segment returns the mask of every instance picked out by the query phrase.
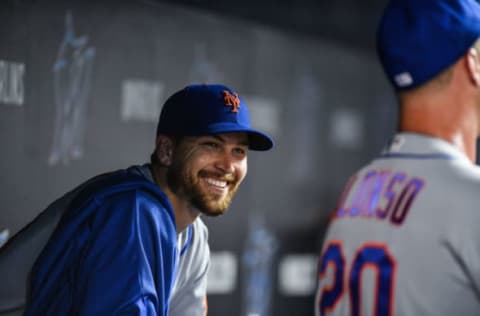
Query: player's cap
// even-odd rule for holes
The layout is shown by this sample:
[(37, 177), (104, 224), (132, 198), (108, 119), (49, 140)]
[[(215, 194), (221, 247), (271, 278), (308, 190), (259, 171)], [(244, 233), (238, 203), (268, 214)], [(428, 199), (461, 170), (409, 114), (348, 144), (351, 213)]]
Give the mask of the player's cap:
[(190, 85), (172, 95), (167, 100), (163, 106), (160, 116), (157, 128), (157, 134), (192, 136), (210, 135), (231, 132), (247, 132), (249, 140), (249, 148), (253, 150), (264, 151), (273, 148), (273, 139), (265, 133), (252, 128), (250, 124), (250, 120), (247, 105), (243, 99), (238, 94), (228, 87), (223, 85), (215, 84), (210, 85), (204, 84), (201, 85)]
[(390, 0), (385, 9), (377, 30), (377, 51), (384, 70), (394, 87), (398, 90), (410, 89), (426, 82), (457, 61), (474, 43), (480, 36), (480, 5), (474, 0)]

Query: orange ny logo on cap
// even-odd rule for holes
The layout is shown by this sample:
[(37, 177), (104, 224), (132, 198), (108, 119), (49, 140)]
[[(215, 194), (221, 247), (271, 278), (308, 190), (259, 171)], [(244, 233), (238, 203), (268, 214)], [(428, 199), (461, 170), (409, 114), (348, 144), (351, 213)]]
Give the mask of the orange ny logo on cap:
[(231, 112), (238, 112), (238, 110), (240, 107), (240, 100), (237, 93), (235, 93), (232, 95), (228, 90), (224, 90), (223, 92), (225, 105), (231, 107)]

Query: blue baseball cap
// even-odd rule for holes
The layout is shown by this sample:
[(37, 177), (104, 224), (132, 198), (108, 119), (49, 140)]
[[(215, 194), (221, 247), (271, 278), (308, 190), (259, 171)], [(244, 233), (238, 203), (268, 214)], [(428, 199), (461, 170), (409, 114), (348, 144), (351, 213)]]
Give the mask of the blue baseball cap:
[(385, 9), (377, 30), (377, 52), (385, 72), (390, 81), (397, 90), (411, 89), (428, 81), (457, 61), (474, 43), (480, 36), (480, 5), (474, 0), (390, 0)]
[(252, 150), (264, 151), (273, 148), (273, 141), (271, 137), (264, 133), (255, 129), (251, 128), (247, 105), (243, 99), (235, 92), (227, 86), (216, 84), (202, 84), (200, 85), (190, 85), (170, 96), (163, 106), (160, 116), (157, 128), (157, 134), (189, 136), (198, 136), (232, 132), (246, 132), (249, 140), (249, 148)]

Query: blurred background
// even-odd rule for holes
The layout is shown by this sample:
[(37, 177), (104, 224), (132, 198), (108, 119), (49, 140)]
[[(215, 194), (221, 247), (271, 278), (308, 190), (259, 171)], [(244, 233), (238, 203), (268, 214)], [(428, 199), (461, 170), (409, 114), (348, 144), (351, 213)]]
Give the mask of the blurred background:
[(247, 1), (225, 0), (77, 0), (4, 0), (0, 5), (0, 239), (7, 240), (34, 218), (52, 201), (81, 182), (97, 174), (146, 162), (153, 149), (156, 122), (163, 103), (169, 95), (191, 83), (222, 83), (234, 88), (249, 104), (253, 125), (273, 135), (277, 146), (268, 153), (250, 152), (249, 174), (227, 214), (219, 218), (204, 218), (210, 232), (212, 263), (209, 278), (209, 316), (313, 315), (317, 258), (328, 217), (349, 175), (379, 152), (396, 128), (396, 103), (391, 89), (385, 80), (375, 53), (375, 28), (386, 0), (269, 0)]

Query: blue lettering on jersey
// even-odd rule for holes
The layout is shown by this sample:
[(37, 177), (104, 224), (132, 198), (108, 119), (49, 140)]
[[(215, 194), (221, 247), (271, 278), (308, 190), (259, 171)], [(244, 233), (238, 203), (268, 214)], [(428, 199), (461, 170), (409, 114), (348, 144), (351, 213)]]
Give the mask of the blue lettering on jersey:
[[(355, 217), (375, 218), (383, 220), (387, 219), (393, 224), (400, 225), (405, 221), (412, 204), (418, 194), (425, 186), (425, 181), (417, 177), (410, 177), (406, 174), (401, 172), (393, 172), (389, 170), (369, 170), (360, 180), (357, 174), (349, 180), (340, 198), (338, 206), (332, 218)], [(347, 197), (351, 198), (347, 206)]]

